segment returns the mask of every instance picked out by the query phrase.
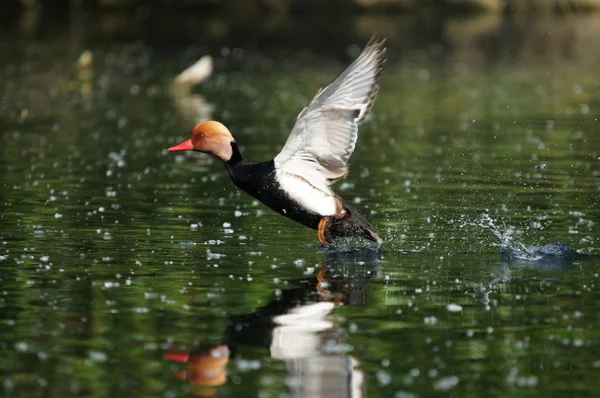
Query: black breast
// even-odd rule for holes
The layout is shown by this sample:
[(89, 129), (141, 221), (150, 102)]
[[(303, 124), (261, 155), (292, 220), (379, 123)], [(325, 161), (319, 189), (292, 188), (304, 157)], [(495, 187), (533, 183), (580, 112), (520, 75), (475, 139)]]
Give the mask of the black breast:
[(310, 212), (291, 199), (280, 186), (276, 178), (276, 170), (273, 160), (252, 164), (247, 163), (240, 153), (235, 142), (232, 142), (233, 155), (231, 159), (225, 162), (225, 166), (234, 184), (238, 187), (280, 214), (304, 225), (310, 228), (317, 229), (321, 216), (315, 213)]

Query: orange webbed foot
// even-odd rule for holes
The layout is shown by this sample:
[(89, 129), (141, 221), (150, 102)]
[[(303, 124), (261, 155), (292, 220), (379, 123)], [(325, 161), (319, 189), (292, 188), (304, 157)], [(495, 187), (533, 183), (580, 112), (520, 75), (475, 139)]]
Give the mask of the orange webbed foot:
[(336, 220), (339, 220), (343, 218), (347, 215), (347, 211), (342, 208), (336, 216), (326, 216), (321, 219), (318, 226), (318, 238), (321, 243), (326, 246), (332, 243), (333, 239), (333, 235), (331, 231), (331, 228)]
[(331, 231), (331, 227), (333, 224), (333, 217), (327, 216), (321, 219), (318, 226), (317, 235), (319, 240), (323, 245), (327, 246), (332, 242), (333, 238)]

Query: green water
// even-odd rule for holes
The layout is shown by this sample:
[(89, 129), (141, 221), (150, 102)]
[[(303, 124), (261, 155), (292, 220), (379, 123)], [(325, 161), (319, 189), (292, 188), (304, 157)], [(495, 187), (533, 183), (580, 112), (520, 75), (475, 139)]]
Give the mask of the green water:
[[(297, 396), (427, 397), (432, 396), (596, 396), (600, 391), (600, 296), (598, 289), (600, 242), (600, 52), (597, 46), (599, 16), (523, 20), (484, 16), (437, 20), (421, 25), (407, 17), (376, 16), (353, 21), (357, 27), (331, 42), (324, 39), (305, 40), (297, 33), (257, 33), (268, 39), (222, 37), (205, 46), (190, 39), (156, 41), (155, 37), (100, 34), (88, 26), (83, 35), (49, 25), (50, 34), (28, 34), (22, 24), (7, 27), (0, 49), (0, 395), (8, 397)], [(197, 118), (210, 117), (226, 123), (250, 161), (270, 160), (282, 146), (300, 108), (346, 66), (374, 29), (389, 37), (389, 59), (372, 119), (362, 127), (348, 178), (335, 187), (341, 195), (364, 211), (386, 240), (378, 252), (345, 245), (327, 251), (318, 244), (316, 233), (281, 217), (234, 188), (221, 164), (205, 155), (167, 153), (166, 148), (186, 139)], [(188, 95), (172, 91), (170, 81), (176, 74), (206, 52), (215, 56), (215, 75)], [(502, 261), (502, 249), (538, 246), (560, 241), (590, 258)], [(94, 52), (94, 70), (77, 71), (73, 63), (85, 48)], [(290, 26), (303, 26), (300, 16)]]

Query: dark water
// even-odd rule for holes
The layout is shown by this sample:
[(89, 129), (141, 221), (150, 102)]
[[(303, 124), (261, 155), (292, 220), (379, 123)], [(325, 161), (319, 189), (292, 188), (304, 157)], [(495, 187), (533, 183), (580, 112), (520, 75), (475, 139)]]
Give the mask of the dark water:
[[(307, 397), (546, 396), (596, 396), (600, 391), (600, 296), (598, 289), (600, 242), (600, 88), (599, 16), (572, 15), (568, 18), (525, 19), (486, 15), (414, 21), (410, 16), (363, 16), (347, 24), (353, 28), (331, 40), (297, 33), (303, 17), (289, 21), (288, 28), (257, 25), (246, 38), (235, 31), (203, 41), (184, 35), (157, 41), (156, 32), (110, 33), (110, 17), (89, 26), (52, 20), (32, 33), (27, 15), (5, 28), (0, 54), (0, 394), (9, 397), (66, 396), (302, 396)], [(366, 212), (386, 240), (378, 252), (344, 243), (332, 249), (321, 249), (314, 232), (280, 217), (234, 188), (220, 163), (201, 154), (168, 154), (166, 148), (186, 139), (195, 121), (213, 117), (227, 124), (250, 160), (268, 160), (281, 148), (300, 108), (349, 63), (374, 29), (388, 36), (390, 55), (372, 120), (362, 127), (349, 177), (335, 187), (340, 194)], [(171, 89), (171, 78), (206, 52), (215, 56), (215, 74), (189, 95)], [(561, 241), (584, 256), (542, 256), (535, 247)], [(93, 69), (77, 70), (74, 62), (85, 49), (93, 52)]]

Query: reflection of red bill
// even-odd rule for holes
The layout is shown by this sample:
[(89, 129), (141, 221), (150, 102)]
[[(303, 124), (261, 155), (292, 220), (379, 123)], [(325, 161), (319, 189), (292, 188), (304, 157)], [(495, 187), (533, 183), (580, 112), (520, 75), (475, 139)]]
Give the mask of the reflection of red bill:
[(163, 354), (163, 359), (182, 363), (187, 363), (189, 359), (189, 353), (185, 352), (178, 353), (172, 352), (174, 353), (167, 353)]

